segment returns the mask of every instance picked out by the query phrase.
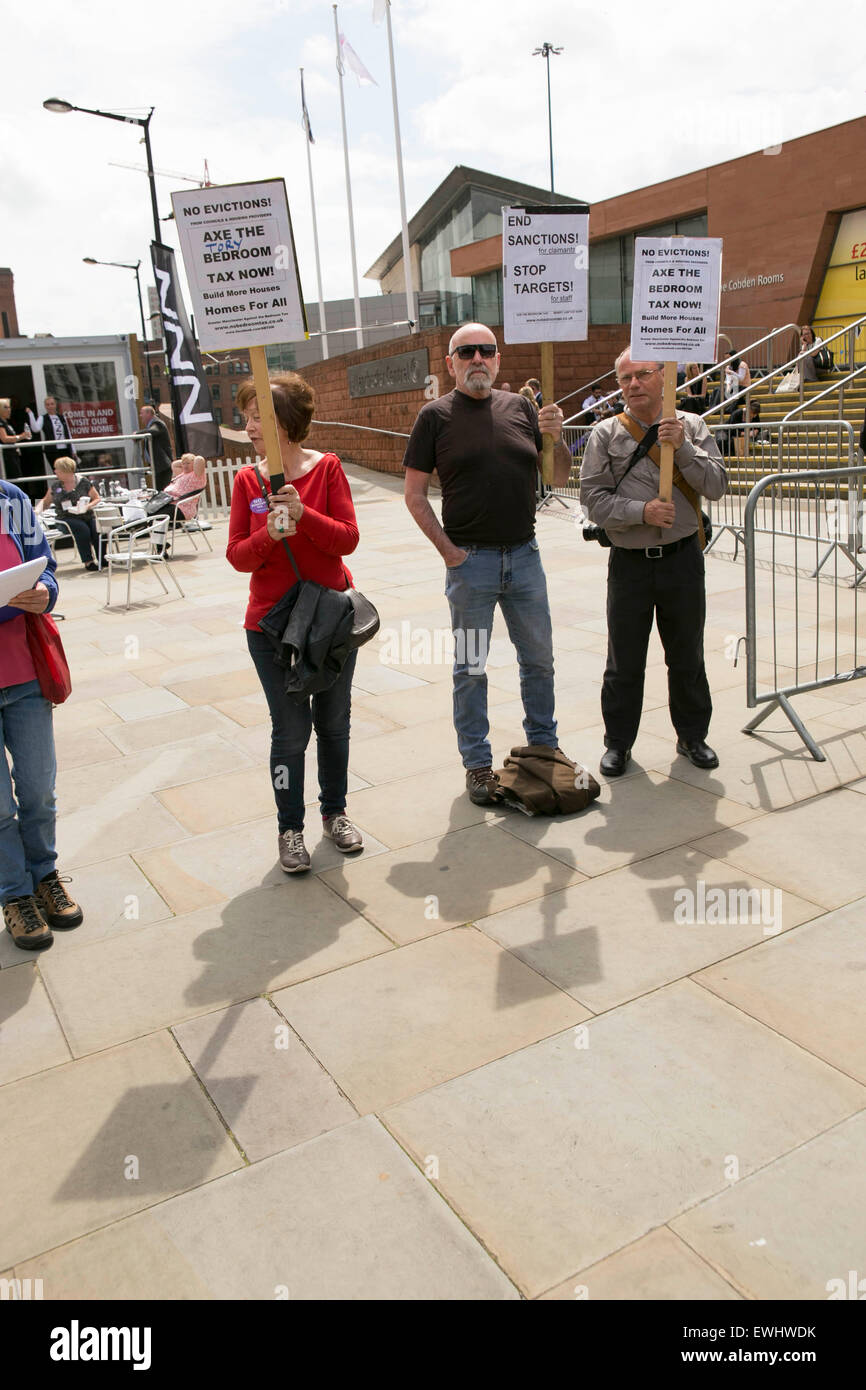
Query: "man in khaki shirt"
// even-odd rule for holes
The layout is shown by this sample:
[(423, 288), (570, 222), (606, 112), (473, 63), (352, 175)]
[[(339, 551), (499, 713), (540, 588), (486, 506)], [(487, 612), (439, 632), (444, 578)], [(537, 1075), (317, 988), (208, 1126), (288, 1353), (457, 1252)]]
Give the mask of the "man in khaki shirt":
[[(591, 521), (606, 530), (611, 543), (608, 576), (608, 659), (601, 692), (606, 750), (599, 767), (608, 778), (624, 773), (640, 723), (649, 634), (655, 617), (668, 665), (669, 707), (677, 738), (677, 751), (701, 769), (717, 768), (719, 759), (706, 742), (712, 708), (703, 655), (703, 635), (706, 607), (704, 569), (695, 504), (675, 485), (671, 503), (658, 498), (659, 469), (647, 454), (629, 466), (639, 444), (619, 417), (598, 423), (590, 435), (581, 470), (581, 502)], [(657, 443), (668, 441), (674, 446), (674, 465), (697, 497), (722, 498), (728, 483), (720, 452), (702, 419), (683, 412), (662, 420), (663, 369), (660, 363), (631, 361), (627, 350), (616, 359), (615, 369), (629, 415), (642, 434), (657, 425)]]

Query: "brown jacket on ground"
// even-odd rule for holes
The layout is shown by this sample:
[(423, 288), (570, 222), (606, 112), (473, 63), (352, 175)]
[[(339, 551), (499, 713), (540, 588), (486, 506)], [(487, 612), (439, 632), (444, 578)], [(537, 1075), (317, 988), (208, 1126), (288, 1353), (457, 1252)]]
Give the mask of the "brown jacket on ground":
[(543, 746), (523, 746), (513, 748), (502, 769), (498, 770), (500, 789), (506, 802), (517, 806), (531, 815), (544, 814), (550, 815), (574, 813), (582, 810), (601, 793), (599, 784), (587, 770), (576, 764), (561, 750)]

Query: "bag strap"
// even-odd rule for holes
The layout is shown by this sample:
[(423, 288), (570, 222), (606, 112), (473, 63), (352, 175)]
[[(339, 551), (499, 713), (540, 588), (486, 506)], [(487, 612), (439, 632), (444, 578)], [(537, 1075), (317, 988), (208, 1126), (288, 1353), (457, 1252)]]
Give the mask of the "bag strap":
[(615, 494), (624, 479), (641, 458), (648, 454), (655, 443), (658, 431), (658, 425), (653, 425), (642, 436), (636, 428), (632, 429), (625, 414), (620, 414), (616, 418), (625, 424), (629, 431), (638, 442), (638, 447), (632, 454), (625, 470), (613, 489)]
[[(673, 485), (677, 487), (690, 503), (695, 511), (701, 548), (706, 549), (706, 541), (699, 496), (675, 466), (673, 472)], [(636, 440), (639, 436), (640, 426), (623, 412), (617, 418)], [(656, 467), (660, 467), (660, 451), (658, 445), (654, 442), (645, 452)], [(657, 437), (658, 425), (652, 427), (656, 432)], [(645, 441), (650, 431), (642, 437)]]
[[(287, 540), (283, 536), (282, 543), (289, 557), (292, 566), (299, 582), (301, 582), (302, 577), (298, 568), (293, 554)], [(269, 503), (270, 496), (269, 492), (265, 489), (264, 483), (257, 468), (256, 473), (260, 488), (265, 501)]]

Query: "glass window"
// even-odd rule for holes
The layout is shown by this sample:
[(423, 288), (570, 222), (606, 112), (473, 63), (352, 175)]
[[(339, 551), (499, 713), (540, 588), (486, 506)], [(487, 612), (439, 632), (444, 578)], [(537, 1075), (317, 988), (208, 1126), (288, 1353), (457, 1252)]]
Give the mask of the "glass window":
[(233, 409), (232, 415), (233, 423), (235, 427), (241, 427), (243, 423), (242, 418), (240, 413), (237, 409)]
[(62, 407), (73, 436), (96, 437), (120, 434), (119, 398), (114, 362), (75, 363), (47, 363), (44, 370), (46, 394), (54, 396)]
[(231, 383), (231, 399), (233, 403), (236, 398), (239, 388), (238, 383)]
[(609, 238), (591, 245), (589, 255), (590, 323), (629, 323), (631, 315), (633, 284), (634, 246), (635, 236), (707, 236), (707, 214), (702, 213), (691, 217), (657, 224), (617, 237)]
[(214, 418), (217, 425), (223, 424), (223, 416), (222, 409), (218, 406), (214, 405), (213, 410)]
[(472, 300), (472, 318), (479, 323), (494, 325), (502, 323), (502, 278), (500, 270), (495, 270), (472, 278), (473, 289)]

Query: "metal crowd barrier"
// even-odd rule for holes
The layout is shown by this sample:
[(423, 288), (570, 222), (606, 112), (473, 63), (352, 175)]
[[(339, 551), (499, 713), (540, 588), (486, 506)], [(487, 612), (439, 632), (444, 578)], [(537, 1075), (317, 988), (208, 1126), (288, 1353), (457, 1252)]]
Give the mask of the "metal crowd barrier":
[[(750, 709), (763, 706), (743, 731), (751, 734), (776, 708), (781, 708), (817, 762), (826, 759), (789, 701), (798, 694), (828, 688), (866, 675), (860, 630), (858, 549), (863, 549), (864, 493), (866, 489), (866, 463), (857, 466), (776, 473), (760, 479), (751, 490), (744, 509), (743, 531), (746, 571), (747, 704)], [(857, 567), (854, 581), (839, 568), (848, 561)]]
[[(149, 480), (146, 485), (153, 486), (152, 437), (148, 432), (137, 432), (133, 434), (76, 438), (66, 441), (78, 451), (83, 450), (87, 453), (107, 452), (118, 447), (137, 444), (140, 457), (133, 462), (125, 461), (107, 468), (92, 468), (84, 466), (76, 470), (82, 477), (111, 479), (123, 475), (140, 478), (142, 482), (134, 482), (133, 486), (143, 486), (145, 477)], [(20, 452), (36, 450), (55, 446), (40, 440), (19, 441), (14, 445), (0, 445), (0, 478), (13, 482), (16, 486), (25, 483), (43, 483), (46, 491), (55, 474), (51, 470), (24, 474), (16, 478), (8, 479), (5, 464), (5, 453), (13, 451)], [(78, 462), (82, 462), (79, 453)]]

